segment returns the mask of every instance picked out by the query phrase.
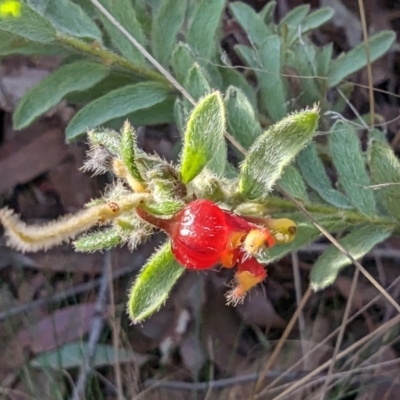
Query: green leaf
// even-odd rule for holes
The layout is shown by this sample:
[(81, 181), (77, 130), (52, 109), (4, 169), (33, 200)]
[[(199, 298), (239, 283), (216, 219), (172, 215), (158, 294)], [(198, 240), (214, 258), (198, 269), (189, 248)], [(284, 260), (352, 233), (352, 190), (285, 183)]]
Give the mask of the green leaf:
[(223, 83), (223, 87), (224, 91), (228, 90), (229, 86), (233, 86), (241, 90), (245, 95), (252, 106), (253, 110), (257, 111), (257, 100), (255, 91), (253, 87), (248, 82), (245, 78), (242, 73), (238, 72), (235, 68), (231, 67), (220, 67), (219, 70), (222, 77)]
[(304, 44), (298, 44), (293, 46), (291, 51), (287, 55), (287, 64), (291, 67), (295, 69), (300, 77), (300, 92), (299, 99), (303, 106), (310, 106), (320, 100), (321, 96), (315, 75), (316, 75), (314, 63), (314, 49), (312, 44), (302, 43)]
[(262, 133), (262, 128), (257, 120), (252, 106), (245, 95), (240, 89), (233, 87), (229, 87), (225, 99), (225, 104), (227, 112), (227, 119), (229, 131), (245, 149), (248, 149), (253, 143)]
[(213, 52), (216, 46), (218, 36), (217, 32), (225, 5), (225, 0), (199, 0), (198, 5), (195, 11), (192, 22), (187, 33), (187, 41), (191, 48), (201, 57), (206, 60), (210, 59)]
[(136, 135), (134, 130), (132, 126), (129, 122), (125, 122), (121, 131), (121, 154), (124, 164), (128, 171), (130, 175), (140, 182), (144, 182), (144, 181), (136, 165), (135, 149), (136, 147)]
[(194, 63), (194, 58), (189, 47), (185, 43), (179, 42), (177, 46), (176, 46), (172, 55), (171, 64), (174, 74), (177, 80), (182, 84), (183, 84), (189, 70)]
[[(130, 34), (144, 47), (146, 47), (146, 39), (142, 28), (138, 20), (134, 9), (130, 0), (120, 0), (116, 1), (110, 0), (101, 0), (105, 7)], [(139, 50), (126, 38), (124, 34), (119, 31), (103, 14), (100, 14), (100, 18), (110, 37), (114, 46), (118, 49), (125, 58), (137, 65), (145, 65), (145, 59)]]
[(50, 21), (59, 32), (76, 37), (90, 38), (102, 43), (102, 36), (98, 27), (79, 5), (69, 0), (59, 0), (55, 1), (43, 0), (28, 0), (28, 2), (32, 8), (42, 15), (45, 19)]
[(301, 172), (302, 176), (309, 186), (317, 192), (322, 199), (338, 208), (343, 208), (347, 209), (352, 207), (344, 195), (340, 192), (332, 188), (331, 182), (326, 172), (323, 164), (317, 153), (315, 143), (312, 142), (303, 150), (297, 155), (297, 164)]
[(371, 129), (368, 133), (368, 138), (371, 140), (375, 140), (380, 141), (387, 144), (388, 142), (386, 135), (380, 130), (378, 129)]
[(179, 211), (183, 208), (183, 206), (182, 202), (175, 201), (171, 200), (166, 200), (161, 202), (141, 206), (146, 210), (146, 211), (150, 213), (155, 215), (168, 216), (176, 214)]
[(306, 187), (304, 182), (299, 172), (294, 166), (289, 165), (284, 168), (282, 175), (278, 181), (278, 185), (281, 187), (293, 197), (301, 200), (307, 202), (308, 198)]
[(285, 25), (299, 26), (302, 21), (304, 20), (308, 13), (310, 9), (310, 5), (309, 4), (305, 4), (294, 8), (294, 9), (290, 11), (281, 19), (279, 23), (279, 27), (283, 27)]
[(242, 2), (232, 2), (229, 6), (232, 13), (235, 18), (239, 24), (244, 30), (247, 34), (250, 41), (254, 46), (258, 48), (262, 46), (265, 41), (268, 40), (271, 35), (271, 33), (267, 26), (262, 19), (251, 7), (246, 4)]
[(0, 18), (0, 30), (5, 31), (36, 42), (47, 43), (53, 41), (56, 37), (56, 31), (50, 23), (38, 13), (22, 2), (21, 3), (21, 15), (17, 18)]
[[(62, 345), (55, 350), (39, 354), (30, 362), (30, 366), (36, 368), (51, 368), (58, 371), (68, 369), (81, 367), (89, 350), (89, 343), (79, 341)], [(121, 362), (125, 363), (129, 362), (139, 366), (147, 360), (147, 356), (134, 353), (131, 349), (118, 348), (116, 353), (114, 346), (111, 345), (97, 344), (94, 358), (91, 364), (93, 368), (109, 365), (115, 365), (116, 362)]]
[(319, 109), (315, 107), (312, 109), (308, 109), (292, 114), (269, 128), (266, 132), (255, 141), (241, 167), (239, 185), (240, 192), (246, 199), (257, 199), (266, 197), (272, 189), (274, 185), (281, 175), (284, 167), (292, 161), (296, 155), (312, 138), (318, 126)]
[(70, 54), (70, 50), (54, 43), (40, 43), (29, 40), (20, 36), (15, 35), (5, 31), (0, 31), (0, 56), (4, 56), (17, 54), (24, 55), (50, 55), (65, 56)]
[(399, 203), (400, 193), (400, 163), (389, 144), (378, 140), (373, 140), (370, 145), (369, 152), (369, 165), (372, 183), (375, 185), (382, 185), (376, 188), (376, 192), (383, 205), (390, 215), (400, 221), (400, 207)]
[[(210, 85), (202, 69), (196, 62), (189, 70), (184, 83), (184, 86), (188, 91), (193, 98), (197, 101), (203, 96), (209, 93), (211, 89)], [(191, 105), (187, 100), (187, 107), (191, 107)]]
[(264, 21), (267, 25), (274, 22), (274, 15), (277, 3), (275, 0), (274, 0), (267, 2), (263, 8), (259, 13), (260, 18)]
[(221, 139), (220, 137), (220, 142), (213, 156), (210, 161), (206, 164), (207, 169), (208, 169), (215, 174), (220, 177), (224, 176), (228, 158), (226, 141), (225, 140), (223, 136)]
[(96, 100), (79, 111), (71, 121), (66, 130), (66, 136), (68, 140), (72, 140), (89, 129), (102, 124), (114, 118), (121, 117), (133, 112), (151, 107), (165, 100), (169, 94), (169, 88), (161, 83), (151, 82), (144, 82), (133, 85), (129, 85), (122, 88), (119, 88)]
[(167, 67), (176, 41), (176, 37), (182, 25), (184, 18), (187, 5), (187, 0), (163, 0), (158, 8), (152, 24), (152, 45), (153, 55), (159, 63)]
[(69, 93), (66, 97), (67, 101), (74, 104), (81, 105), (85, 105), (90, 102), (96, 99), (105, 95), (111, 91), (118, 88), (128, 85), (140, 82), (140, 79), (138, 79), (134, 76), (128, 73), (121, 71), (110, 70), (108, 75), (103, 79), (99, 82), (88, 89), (87, 90)]
[[(356, 227), (345, 237), (339, 241), (342, 246), (357, 260), (364, 256), (377, 244), (388, 238), (392, 232), (392, 228), (375, 225), (361, 225)], [(323, 289), (332, 284), (336, 279), (340, 271), (346, 266), (351, 264), (350, 259), (333, 245), (323, 254), (322, 254), (314, 265), (311, 272), (311, 285), (314, 291)]]
[(178, 98), (175, 100), (174, 109), (174, 117), (177, 127), (179, 131), (182, 135), (186, 129), (186, 123), (188, 115), (188, 111), (183, 101)]
[(128, 307), (128, 312), (131, 319), (134, 323), (141, 322), (159, 309), (166, 300), (172, 288), (176, 282), (183, 273), (185, 269), (175, 260), (171, 250), (171, 244), (168, 242), (161, 247), (151, 258), (142, 269), (133, 286), (129, 294)]
[[(317, 76), (323, 77), (327, 77), (329, 72), (330, 65), (332, 61), (332, 55), (333, 47), (332, 43), (329, 44), (323, 47), (318, 52), (315, 59), (316, 68), (316, 72)], [(326, 86), (326, 82), (327, 81), (323, 80), (323, 86)]]
[(302, 34), (318, 28), (324, 24), (332, 18), (334, 14), (334, 10), (330, 7), (323, 7), (311, 13), (305, 18), (301, 24)]
[(81, 237), (73, 243), (76, 251), (83, 252), (92, 252), (106, 250), (113, 248), (117, 246), (122, 243), (122, 239), (119, 233), (113, 228), (111, 228), (104, 230), (90, 233)]
[[(259, 53), (259, 58), (261, 63), (262, 71), (255, 71), (260, 87), (263, 105), (268, 114), (274, 122), (278, 121), (287, 115), (286, 96), (286, 91), (282, 75), (281, 52), (281, 41), (278, 35), (271, 35), (260, 48)], [(272, 53), (274, 56), (270, 57)]]
[(39, 116), (61, 101), (65, 95), (71, 92), (79, 90), (84, 90), (92, 86), (104, 78), (108, 73), (108, 69), (104, 66), (95, 62), (83, 61), (79, 61), (74, 63), (68, 64), (59, 68), (53, 73), (28, 90), (19, 103), (13, 116), (14, 125), (15, 129), (21, 129), (27, 126)]
[(215, 92), (201, 99), (194, 109), (188, 121), (183, 145), (181, 164), (181, 178), (184, 183), (188, 183), (198, 175), (218, 150), (224, 135), (225, 127), (225, 114), (223, 101), (219, 92)]
[(351, 204), (363, 214), (372, 217), (376, 214), (375, 199), (372, 189), (365, 188), (371, 184), (365, 166), (363, 155), (361, 151), (360, 142), (353, 127), (349, 123), (338, 121), (334, 125), (329, 136), (329, 146), (331, 151), (332, 159), (338, 174), (339, 183), (343, 188)]
[[(353, 49), (337, 58), (332, 65), (329, 76), (329, 87), (335, 86), (351, 74), (359, 70), (367, 65), (367, 58), (364, 43), (361, 43)], [(369, 48), (370, 60), (372, 62), (378, 59), (388, 51), (396, 39), (396, 34), (391, 31), (382, 31), (369, 38), (368, 44)]]

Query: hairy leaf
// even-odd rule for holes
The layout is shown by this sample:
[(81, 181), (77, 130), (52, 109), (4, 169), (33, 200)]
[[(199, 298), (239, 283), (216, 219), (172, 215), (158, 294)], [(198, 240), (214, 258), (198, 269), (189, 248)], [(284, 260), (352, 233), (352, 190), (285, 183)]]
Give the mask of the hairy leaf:
[[(351, 74), (359, 70), (367, 65), (367, 58), (364, 43), (361, 43), (353, 49), (342, 55), (334, 61), (329, 74), (329, 87), (335, 86)], [(368, 44), (370, 57), (370, 61), (372, 62), (379, 58), (387, 52), (394, 42), (396, 37), (395, 33), (391, 31), (382, 31), (369, 38)]]
[(302, 176), (309, 186), (317, 192), (322, 199), (338, 208), (351, 208), (350, 204), (344, 195), (338, 191), (332, 188), (331, 182), (326, 172), (323, 164), (317, 153), (315, 143), (311, 143), (297, 155), (297, 164), (301, 172)]
[[(357, 260), (367, 253), (377, 244), (389, 237), (393, 229), (389, 227), (385, 227), (371, 224), (372, 225), (362, 225), (354, 227), (349, 234), (339, 241), (342, 246)], [(323, 289), (332, 284), (341, 270), (346, 266), (351, 264), (350, 259), (332, 244), (326, 252), (321, 255), (313, 267), (311, 273), (311, 286), (315, 291)]]
[(114, 228), (110, 228), (105, 230), (95, 232), (87, 234), (81, 237), (73, 243), (76, 251), (83, 252), (92, 252), (106, 250), (113, 248), (117, 246), (122, 243), (122, 239), (118, 231)]
[(172, 288), (176, 282), (183, 273), (184, 269), (175, 259), (172, 253), (169, 241), (160, 248), (151, 258), (142, 269), (133, 286), (129, 294), (128, 307), (128, 312), (131, 319), (134, 323), (141, 322), (159, 309), (166, 300)]
[(163, 0), (158, 8), (152, 23), (152, 45), (153, 55), (159, 63), (167, 67), (176, 41), (176, 37), (180, 29), (184, 19), (187, 4), (187, 0)]
[(389, 144), (379, 140), (373, 140), (370, 145), (369, 152), (369, 164), (372, 182), (375, 185), (380, 185), (376, 188), (376, 192), (383, 205), (390, 215), (400, 221), (400, 207), (399, 203), (400, 195), (400, 163)]
[(317, 10), (311, 13), (305, 18), (301, 24), (301, 29), (303, 33), (305, 33), (318, 28), (324, 24), (332, 18), (334, 14), (333, 8), (329, 7), (322, 7)]
[[(321, 48), (316, 56), (315, 60), (316, 68), (316, 72), (317, 76), (322, 77), (326, 77), (328, 76), (330, 65), (331, 67), (332, 57), (333, 46), (331, 43)], [(319, 87), (323, 86), (325, 87), (327, 85), (326, 80), (321, 81), (323, 82), (319, 82)]]
[(227, 119), (229, 131), (245, 149), (248, 149), (262, 132), (262, 128), (257, 120), (252, 106), (245, 95), (240, 89), (233, 87), (229, 87), (225, 99), (225, 104), (227, 112)]
[(27, 91), (19, 103), (14, 113), (13, 118), (15, 129), (21, 129), (27, 126), (39, 116), (61, 101), (70, 92), (87, 89), (103, 79), (108, 73), (108, 69), (101, 64), (88, 61), (77, 61), (77, 62), (65, 65), (61, 67)]
[(106, 95), (97, 99), (79, 111), (71, 121), (66, 130), (66, 136), (68, 140), (72, 140), (89, 129), (102, 124), (114, 118), (124, 116), (132, 112), (148, 108), (165, 100), (169, 94), (169, 88), (161, 83), (151, 82), (144, 82), (133, 85), (129, 85), (110, 92)]
[(241, 167), (239, 186), (240, 193), (246, 198), (251, 199), (265, 198), (272, 189), (274, 185), (281, 175), (284, 167), (292, 161), (296, 155), (312, 138), (318, 125), (319, 109), (315, 106), (314, 108), (305, 110), (292, 114), (269, 128), (263, 135), (258, 138), (251, 148), (244, 162)]
[[(185, 80), (184, 86), (188, 91), (193, 98), (197, 101), (203, 96), (207, 94), (211, 91), (210, 85), (202, 69), (196, 62), (189, 70)], [(187, 100), (187, 108), (192, 106)]]
[(120, 147), (121, 139), (120, 134), (115, 131), (107, 129), (95, 129), (88, 131), (88, 137), (90, 142), (94, 147), (99, 145), (103, 147), (109, 151), (113, 156), (120, 156)]
[(259, 11), (259, 15), (261, 18), (267, 25), (274, 22), (274, 15), (277, 3), (275, 0), (270, 0), (272, 1), (267, 2), (260, 12)]
[(188, 45), (180, 42), (175, 48), (172, 56), (171, 63), (174, 74), (176, 78), (179, 82), (183, 84), (189, 70), (194, 64), (194, 58)]
[(335, 123), (329, 136), (329, 146), (331, 151), (332, 159), (338, 174), (339, 181), (352, 205), (356, 208), (363, 214), (372, 217), (375, 215), (376, 211), (374, 194), (372, 190), (365, 187), (370, 186), (370, 179), (367, 173), (363, 157), (360, 146), (360, 142), (353, 127), (348, 123), (340, 121)]
[(292, 25), (298, 27), (305, 18), (307, 15), (310, 9), (310, 5), (309, 4), (305, 4), (294, 8), (294, 9), (290, 11), (280, 20), (279, 25), (281, 27), (285, 25)]
[[(117, 20), (141, 45), (145, 47), (146, 43), (145, 35), (136, 15), (135, 9), (134, 9), (130, 0), (120, 0), (116, 1), (110, 0), (102, 0), (102, 2), (106, 8)], [(103, 14), (100, 14), (100, 18), (110, 37), (115, 47), (120, 51), (123, 56), (136, 65), (143, 65), (145, 61), (144, 57), (138, 49), (126, 38), (124, 34), (119, 31)]]
[(217, 42), (217, 32), (221, 19), (223, 10), (225, 6), (225, 0), (200, 0), (194, 14), (193, 19), (187, 34), (187, 42), (195, 51), (199, 56), (206, 60), (210, 59)]
[(267, 26), (264, 22), (262, 18), (251, 7), (246, 4), (242, 2), (234, 2), (229, 5), (233, 15), (238, 22), (247, 34), (252, 44), (257, 47), (261, 47), (264, 42), (269, 39), (271, 33)]
[(198, 175), (215, 154), (224, 139), (225, 123), (225, 114), (223, 101), (220, 93), (215, 92), (200, 100), (194, 109), (188, 121), (184, 141), (181, 163), (181, 178), (184, 183), (188, 183)]
[(298, 170), (293, 166), (289, 165), (284, 168), (282, 175), (278, 181), (278, 185), (281, 187), (292, 196), (303, 201), (308, 201), (308, 197), (306, 187), (302, 177)]
[(59, 0), (55, 1), (43, 0), (28, 0), (28, 2), (35, 10), (52, 23), (55, 28), (60, 32), (66, 34), (76, 37), (90, 38), (102, 43), (102, 36), (98, 27), (79, 5), (69, 0)]
[(36, 42), (47, 43), (53, 41), (56, 37), (56, 31), (50, 23), (38, 13), (25, 4), (21, 2), (21, 14), (16, 18), (0, 18), (0, 30), (5, 31)]
[(130, 175), (140, 182), (144, 181), (137, 167), (135, 154), (136, 150), (136, 135), (134, 130), (132, 126), (127, 122), (125, 122), (121, 132), (121, 153), (122, 159)]

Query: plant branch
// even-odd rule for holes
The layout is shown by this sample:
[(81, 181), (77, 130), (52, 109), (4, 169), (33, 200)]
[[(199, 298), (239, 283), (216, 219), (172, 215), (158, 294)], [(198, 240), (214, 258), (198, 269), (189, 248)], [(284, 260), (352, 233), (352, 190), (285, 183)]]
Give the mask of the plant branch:
[(160, 81), (158, 82), (168, 83), (164, 76), (155, 71), (153, 71), (147, 68), (141, 67), (132, 63), (126, 59), (104, 48), (99, 45), (97, 46), (93, 44), (85, 42), (76, 38), (59, 34), (57, 37), (58, 41), (67, 46), (79, 51), (99, 58), (107, 65), (117, 65), (132, 72), (139, 77), (144, 78), (147, 80)]

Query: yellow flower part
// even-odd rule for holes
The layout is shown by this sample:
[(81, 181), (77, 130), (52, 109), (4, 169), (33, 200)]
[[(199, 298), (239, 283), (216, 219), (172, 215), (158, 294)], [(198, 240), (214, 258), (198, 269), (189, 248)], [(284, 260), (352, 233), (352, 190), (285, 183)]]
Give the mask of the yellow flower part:
[(16, 17), (20, 16), (21, 12), (21, 5), (20, 1), (14, 0), (4, 0), (0, 2), (0, 17), (5, 17), (9, 16)]

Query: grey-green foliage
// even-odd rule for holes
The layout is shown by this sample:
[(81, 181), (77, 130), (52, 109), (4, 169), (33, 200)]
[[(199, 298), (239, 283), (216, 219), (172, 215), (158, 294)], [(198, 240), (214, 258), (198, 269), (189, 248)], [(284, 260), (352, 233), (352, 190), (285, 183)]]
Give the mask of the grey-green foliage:
[(297, 199), (307, 202), (308, 198), (307, 189), (304, 181), (299, 171), (292, 165), (289, 165), (284, 168), (283, 173), (277, 183), (279, 187), (283, 188), (287, 192), (292, 196)]
[(373, 191), (369, 188), (370, 184), (370, 179), (366, 169), (363, 155), (361, 151), (359, 138), (357, 136), (353, 127), (347, 122), (338, 121), (334, 125), (329, 136), (329, 145), (331, 152), (332, 159), (338, 174), (339, 182), (346, 194), (351, 204), (363, 214), (373, 217), (376, 213), (375, 202)]
[(400, 167), (400, 162), (389, 145), (389, 144), (381, 140), (372, 140), (369, 149), (369, 166), (371, 173), (372, 182), (376, 187), (376, 192), (385, 208), (390, 215), (400, 221)]
[(187, 0), (163, 0), (157, 10), (154, 18), (152, 22), (152, 45), (153, 55), (162, 65), (167, 66), (176, 41), (176, 37), (180, 29), (183, 22), (187, 5)]
[(253, 143), (256, 138), (262, 133), (262, 129), (257, 119), (253, 108), (246, 96), (240, 89), (233, 87), (229, 87), (226, 93), (225, 100), (225, 105), (227, 113), (227, 119), (229, 131), (239, 142), (247, 150)]
[(323, 164), (317, 153), (315, 143), (313, 142), (300, 152), (297, 157), (297, 164), (304, 179), (310, 187), (316, 191), (322, 199), (338, 208), (351, 208), (351, 205), (344, 195), (337, 190), (332, 188), (331, 182), (326, 172)]
[[(389, 237), (394, 227), (381, 226), (369, 224), (353, 227), (350, 233), (343, 238), (339, 240), (340, 244), (357, 260), (367, 253), (377, 244)], [(333, 283), (341, 269), (346, 266), (351, 264), (351, 260), (337, 248), (332, 245), (326, 252), (322, 254), (314, 265), (311, 274), (311, 284), (314, 290), (321, 290)]]

